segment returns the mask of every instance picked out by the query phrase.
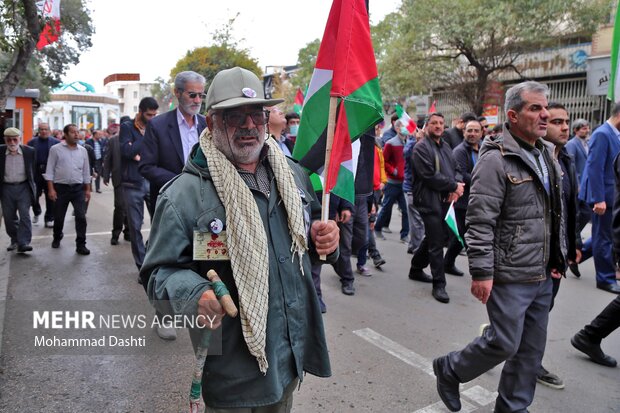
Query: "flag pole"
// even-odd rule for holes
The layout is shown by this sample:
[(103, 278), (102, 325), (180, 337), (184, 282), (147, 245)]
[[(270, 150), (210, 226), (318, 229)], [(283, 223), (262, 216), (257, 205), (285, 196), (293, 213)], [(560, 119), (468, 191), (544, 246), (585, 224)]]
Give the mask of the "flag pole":
[[(326, 186), (330, 160), (335, 130), (337, 105), (338, 103), (338, 97), (331, 96), (330, 100), (328, 120), (324, 169), (325, 173), (324, 186), (322, 197), (322, 209), (321, 220), (326, 223), (329, 219), (329, 209), (330, 193), (328, 187)], [(321, 261), (326, 259), (326, 255), (321, 255), (320, 257)]]

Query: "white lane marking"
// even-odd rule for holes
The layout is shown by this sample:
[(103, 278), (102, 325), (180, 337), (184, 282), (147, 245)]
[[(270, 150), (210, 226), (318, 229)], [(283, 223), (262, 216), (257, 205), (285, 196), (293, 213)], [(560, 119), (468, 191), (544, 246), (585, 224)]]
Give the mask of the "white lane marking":
[[(353, 333), (404, 362), (422, 371), (435, 379), (431, 362), (420, 355), (369, 328), (362, 329), (353, 331)], [(497, 396), (497, 392), (491, 392), (478, 385), (472, 387), (466, 390), (462, 390), (464, 384), (460, 384), (461, 395), (465, 396), (481, 406), (485, 406), (494, 402)], [(415, 411), (414, 413), (443, 413), (449, 411), (441, 401), (440, 401)], [(472, 412), (479, 408), (471, 404), (461, 398), (462, 408), (462, 412)]]
[[(440, 401), (415, 411), (414, 413), (441, 413), (450, 412), (444, 404), (444, 403)], [(459, 411), (467, 413), (475, 411), (478, 407), (475, 406), (467, 402), (468, 401), (461, 400), (462, 409)]]
[(489, 391), (478, 385), (476, 385), (460, 393), (482, 406), (485, 406), (492, 403), (497, 399), (498, 393)]
[[(33, 235), (32, 240), (36, 240), (53, 239), (53, 235), (51, 234), (49, 235), (42, 235), (34, 236)], [(111, 235), (111, 231), (108, 231), (104, 232), (97, 232), (87, 233), (86, 236), (94, 236), (107, 235)], [(77, 234), (74, 233), (70, 234), (64, 234), (63, 236), (68, 238), (72, 238), (76, 236), (76, 235)], [(142, 229), (141, 232), (146, 233), (146, 232), (150, 232), (150, 229)]]
[(423, 372), (435, 378), (431, 362), (418, 354), (380, 334), (369, 328), (352, 331), (355, 334), (404, 362), (423, 371)]

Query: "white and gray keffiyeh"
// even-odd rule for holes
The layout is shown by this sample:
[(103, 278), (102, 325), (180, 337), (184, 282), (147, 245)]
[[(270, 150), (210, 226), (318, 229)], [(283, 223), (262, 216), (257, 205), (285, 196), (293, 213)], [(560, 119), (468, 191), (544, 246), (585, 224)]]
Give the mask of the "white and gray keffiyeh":
[[(200, 146), (206, 158), (213, 184), (226, 212), (227, 241), (233, 275), (239, 294), (240, 320), (245, 341), (251, 354), (257, 358), (260, 371), (266, 375), (268, 364), (265, 352), (269, 289), (269, 255), (265, 230), (258, 208), (251, 191), (239, 175), (234, 165), (216, 148), (209, 130), (205, 128), (200, 137)], [(266, 143), (269, 147), (267, 157), (274, 174), (278, 191), (287, 211), (289, 232), (292, 239), (291, 254), (297, 254), (301, 270), (303, 275), (302, 258), (307, 249), (307, 243), (301, 198), (291, 170), (283, 154), (271, 139), (266, 139)]]

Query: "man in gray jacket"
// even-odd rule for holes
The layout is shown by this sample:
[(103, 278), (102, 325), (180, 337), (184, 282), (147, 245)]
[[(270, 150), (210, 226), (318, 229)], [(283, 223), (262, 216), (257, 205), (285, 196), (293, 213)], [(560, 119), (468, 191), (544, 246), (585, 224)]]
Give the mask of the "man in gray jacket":
[(565, 269), (565, 248), (561, 193), (561, 168), (553, 156), (553, 146), (542, 140), (546, 133), (549, 117), (546, 86), (530, 80), (514, 86), (507, 91), (505, 105), (507, 122), (502, 135), (494, 140), (486, 140), (480, 152), (480, 158), (474, 169), (466, 221), (466, 243), (472, 280), (471, 293), (486, 306), (491, 326), (462, 350), (450, 353), (433, 361), (439, 395), (450, 411), (460, 411), (459, 383), (469, 382), (504, 361), (494, 412), (526, 412), (533, 399), (537, 375), (545, 347), (548, 316), (552, 295), (552, 277), (558, 277)]

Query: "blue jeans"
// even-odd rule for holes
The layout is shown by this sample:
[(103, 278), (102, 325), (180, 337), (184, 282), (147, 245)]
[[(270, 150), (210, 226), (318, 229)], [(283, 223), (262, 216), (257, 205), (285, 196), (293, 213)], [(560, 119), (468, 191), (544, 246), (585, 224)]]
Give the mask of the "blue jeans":
[(127, 183), (122, 183), (123, 194), (125, 206), (125, 211), (129, 228), (129, 232), (131, 244), (132, 253), (135, 263), (140, 270), (145, 256), (145, 247), (141, 230), (144, 218), (144, 205), (149, 199), (149, 189), (146, 179), (141, 185), (135, 185)]
[(407, 207), (403, 190), (402, 189), (402, 184), (396, 184), (387, 182), (384, 188), (384, 196), (382, 206), (375, 225), (375, 231), (380, 232), (384, 226), (389, 225), (389, 218), (388, 214), (391, 215), (391, 211), (395, 202), (397, 202), (401, 211), (402, 219), (401, 223), (400, 238), (402, 239), (407, 237), (409, 233), (409, 225), (407, 213)]
[(612, 212), (609, 207), (603, 215), (592, 214), (592, 251), (596, 275), (596, 280), (597, 284), (616, 284), (615, 275), (615, 268), (612, 250)]

